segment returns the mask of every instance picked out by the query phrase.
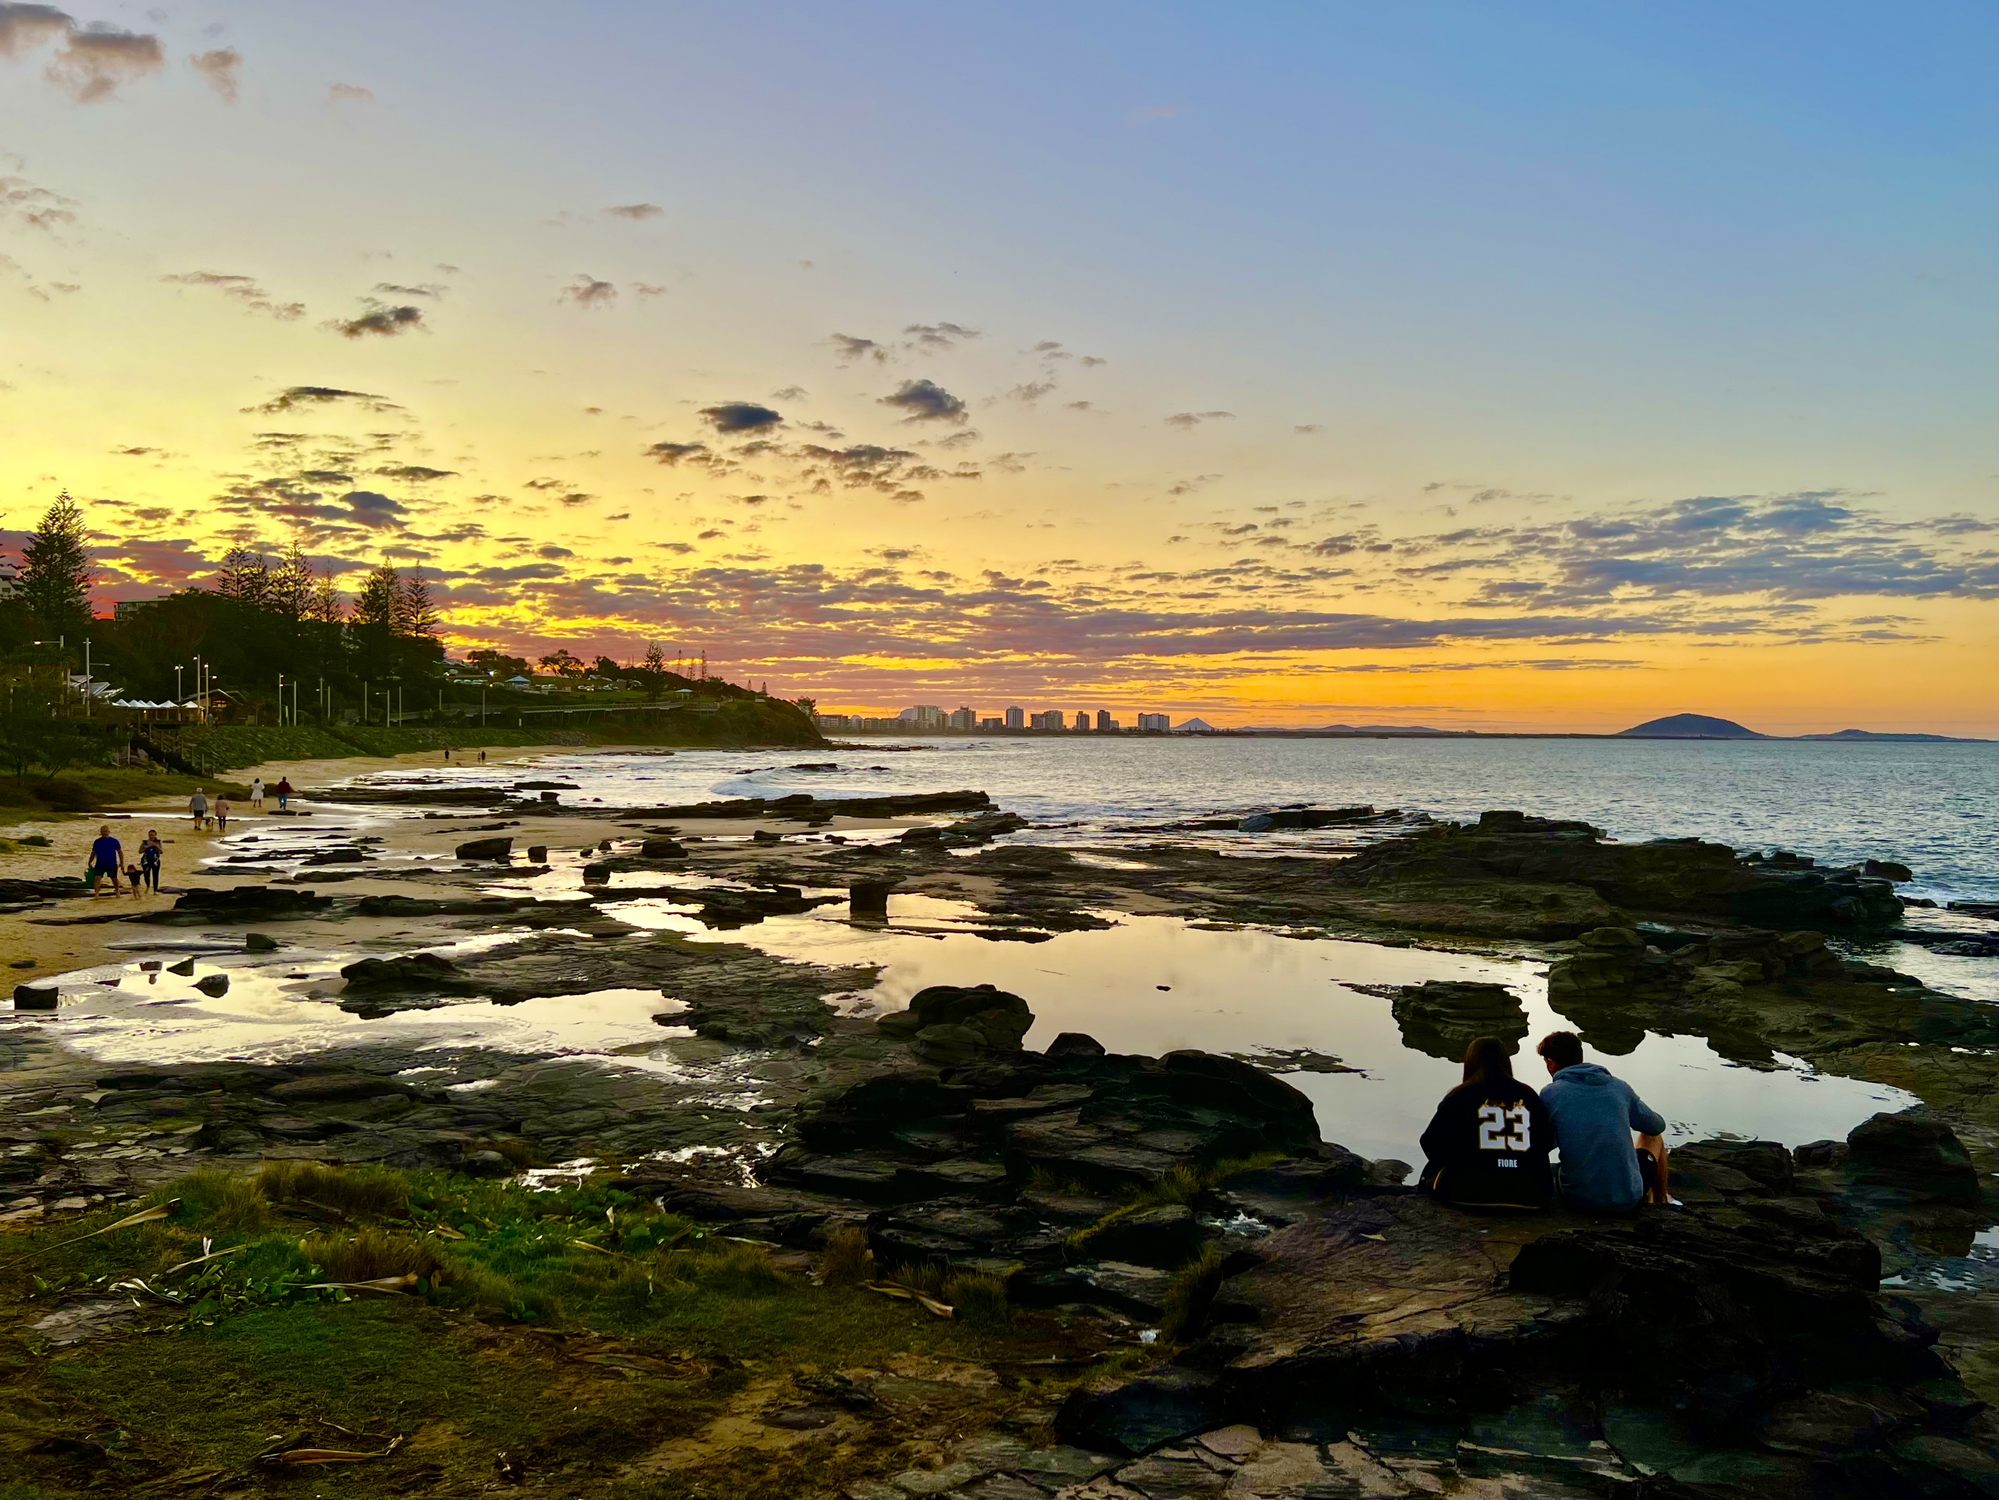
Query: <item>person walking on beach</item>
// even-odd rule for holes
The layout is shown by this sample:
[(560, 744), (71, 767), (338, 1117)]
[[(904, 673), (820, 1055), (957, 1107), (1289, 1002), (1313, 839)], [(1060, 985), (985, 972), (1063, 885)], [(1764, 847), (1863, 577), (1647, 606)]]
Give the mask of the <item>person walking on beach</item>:
[(189, 800), (188, 808), (195, 828), (199, 830), (205, 826), (209, 809), (208, 800), (204, 790), (198, 788)]
[(487, 760), (487, 751), (482, 747), (478, 752), (477, 760), (479, 764), (485, 764)]
[(219, 793), (214, 803), (214, 813), (218, 832), (226, 833), (230, 806), (225, 796)]
[(286, 776), (281, 778), (273, 789), (278, 799), (278, 808), (281, 812), (287, 810), (290, 796), (294, 794), (294, 789)]
[(110, 895), (117, 893), (123, 860), (122, 845), (112, 834), (108, 824), (100, 826), (99, 835), (91, 845), (88, 881), (93, 896), (105, 894), (98, 889), (100, 880), (108, 878)]
[(262, 811), (266, 792), (261, 776), (253, 778), (249, 791), (249, 801), (252, 811)]
[(1508, 1045), (1488, 1036), (1472, 1040), (1463, 1059), (1463, 1081), (1444, 1096), (1420, 1140), (1427, 1160), (1420, 1185), (1444, 1202), (1463, 1208), (1535, 1210), (1548, 1208), (1554, 1199), (1554, 1181), (1549, 1159), (1556, 1137), (1549, 1115), (1532, 1088), (1514, 1078)]
[(163, 845), (157, 830), (148, 830), (147, 836), (140, 846), (139, 859), (140, 874), (148, 890), (157, 894), (163, 860)]
[(1559, 1156), (1559, 1185), (1563, 1201), (1587, 1211), (1625, 1213), (1644, 1203), (1669, 1204), (1667, 1152), (1663, 1139), (1664, 1118), (1642, 1102), (1631, 1087), (1599, 1065), (1584, 1062), (1581, 1039), (1571, 1031), (1553, 1031), (1536, 1047), (1552, 1078), (1539, 1097), (1553, 1123)]

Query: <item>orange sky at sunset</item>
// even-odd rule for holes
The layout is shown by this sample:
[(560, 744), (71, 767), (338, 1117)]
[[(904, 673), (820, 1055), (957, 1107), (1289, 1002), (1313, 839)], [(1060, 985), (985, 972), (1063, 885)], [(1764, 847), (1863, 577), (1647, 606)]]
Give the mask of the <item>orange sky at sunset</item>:
[(1923, 90), (1852, 90), (1864, 38), (1744, 36), (1787, 60), (1776, 76), (1715, 62), (1667, 16), (1575, 18), (1556, 43), (1522, 19), (1433, 28), (1352, 8), (1248, 20), (1138, 8), (1094, 14), (778, 7), (750, 46), (720, 12), (607, 4), (588, 27), (521, 7), (360, 5), (68, 11), (0, 4), (0, 554), (66, 486), (96, 533), (104, 605), (200, 582), (230, 545), (288, 546), (353, 582), (380, 559), (425, 570), (453, 644), (637, 657), (649, 640), (832, 711), (890, 712), (915, 703), (1169, 711), (1225, 724), (1418, 723), (1446, 728), (1611, 730), (1678, 710), (1720, 714), (1772, 733), (1867, 729), (1999, 734), (1999, 560), (1992, 522), (1992, 211), (1988, 57), (1940, 22), (1897, 40)]

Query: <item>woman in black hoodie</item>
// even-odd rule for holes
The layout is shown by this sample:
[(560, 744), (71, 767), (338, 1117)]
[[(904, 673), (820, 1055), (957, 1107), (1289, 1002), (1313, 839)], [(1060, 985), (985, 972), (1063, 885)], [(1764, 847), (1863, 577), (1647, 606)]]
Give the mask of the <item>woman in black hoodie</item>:
[(1492, 1037), (1474, 1039), (1464, 1057), (1464, 1081), (1445, 1095), (1420, 1140), (1427, 1159), (1422, 1180), (1423, 1189), (1454, 1205), (1467, 1208), (1533, 1210), (1549, 1207), (1555, 1195), (1548, 1157), (1556, 1142), (1552, 1122), (1534, 1090), (1513, 1078), (1508, 1048)]

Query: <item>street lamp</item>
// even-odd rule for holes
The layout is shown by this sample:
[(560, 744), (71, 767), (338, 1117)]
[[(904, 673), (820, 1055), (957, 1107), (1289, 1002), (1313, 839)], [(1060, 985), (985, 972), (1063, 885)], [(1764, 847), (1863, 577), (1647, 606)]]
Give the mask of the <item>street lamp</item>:
[(277, 698), (280, 728), (284, 725), (284, 676), (281, 671), (277, 677)]

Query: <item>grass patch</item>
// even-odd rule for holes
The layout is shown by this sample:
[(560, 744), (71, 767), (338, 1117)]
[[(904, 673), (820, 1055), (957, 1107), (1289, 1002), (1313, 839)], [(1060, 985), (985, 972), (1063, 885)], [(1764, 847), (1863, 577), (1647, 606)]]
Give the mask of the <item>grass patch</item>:
[[(1010, 1309), (1001, 1280), (933, 1265), (898, 1275), (956, 1310), (951, 1320), (865, 1288), (866, 1239), (855, 1230), (827, 1247), (839, 1274), (819, 1279), (772, 1249), (711, 1232), (600, 1179), (540, 1194), (503, 1181), (277, 1161), (255, 1174), (197, 1171), (154, 1196), (170, 1217), (84, 1238), (134, 1212), (129, 1204), (61, 1225), (0, 1234), (0, 1436), (1, 1470), (47, 1432), (104, 1445), (109, 1456), (84, 1471), (57, 1457), (25, 1456), (23, 1496), (150, 1492), (155, 1481), (196, 1471), (232, 1475), (231, 1494), (310, 1492), (336, 1500), (400, 1493), (474, 1494), (492, 1487), (498, 1453), (525, 1470), (533, 1492), (718, 1497), (741, 1500), (821, 1492), (829, 1472), (859, 1483), (908, 1466), (903, 1441), (922, 1432), (926, 1451), (1021, 1401), (1061, 1395), (972, 1381), (959, 1397), (916, 1409), (868, 1408), (866, 1434), (742, 1442), (772, 1405), (819, 1400), (831, 1373), (1037, 1359), (1077, 1345), (1050, 1317)], [(390, 1457), (281, 1482), (254, 1467), (276, 1434), (314, 1446), (367, 1447), (355, 1434), (407, 1439)], [(33, 1325), (81, 1309), (107, 1309), (118, 1320), (108, 1335), (67, 1346)], [(415, 1275), (402, 1293), (356, 1295), (323, 1285)], [(656, 1449), (678, 1445), (670, 1470), (650, 1468)]]
[(1172, 1343), (1186, 1342), (1198, 1334), (1223, 1280), (1224, 1272), (1223, 1256), (1217, 1246), (1209, 1244), (1204, 1246), (1196, 1257), (1178, 1270), (1169, 1285), (1161, 1325), (1162, 1336)]
[(1086, 1255), (1095, 1241), (1121, 1221), (1146, 1209), (1174, 1205), (1193, 1207), (1210, 1192), (1235, 1175), (1268, 1167), (1284, 1159), (1282, 1153), (1262, 1153), (1244, 1157), (1225, 1158), (1206, 1165), (1178, 1164), (1154, 1183), (1133, 1193), (1123, 1203), (1093, 1223), (1071, 1232), (1064, 1241), (1071, 1253)]
[(865, 1230), (858, 1225), (842, 1224), (833, 1228), (828, 1234), (816, 1267), (818, 1279), (824, 1286), (851, 1286), (867, 1280), (872, 1273), (872, 1255)]

